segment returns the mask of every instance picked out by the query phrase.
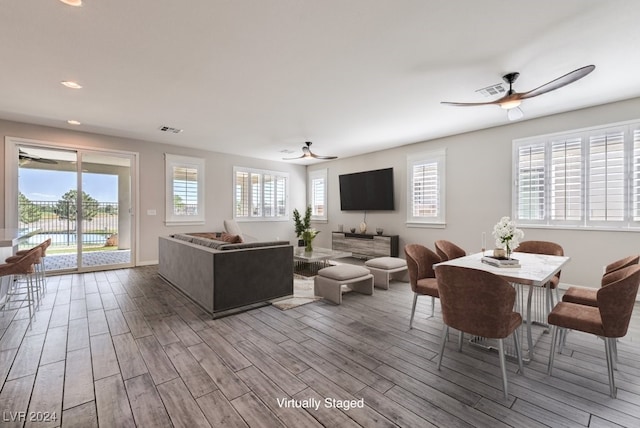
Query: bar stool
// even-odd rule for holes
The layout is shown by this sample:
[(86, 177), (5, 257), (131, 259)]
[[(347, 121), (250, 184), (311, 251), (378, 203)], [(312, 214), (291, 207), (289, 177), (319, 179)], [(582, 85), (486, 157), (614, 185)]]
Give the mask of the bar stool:
[(51, 245), (51, 237), (37, 246), (30, 249), (21, 250), (17, 251), (15, 255), (7, 258), (5, 261), (7, 263), (14, 263), (19, 260), (30, 251), (36, 248), (41, 248), (41, 257), (37, 260), (35, 264), (36, 274), (36, 281), (38, 288), (39, 293), (39, 297), (42, 297), (46, 291), (46, 270), (45, 263), (43, 258), (46, 257), (46, 252), (47, 248)]
[(0, 277), (9, 276), (10, 283), (5, 300), (1, 308), (3, 312), (7, 310), (7, 306), (14, 302), (27, 302), (29, 311), (29, 324), (31, 327), (31, 320), (35, 313), (35, 306), (36, 300), (33, 293), (38, 293), (37, 288), (34, 284), (33, 277), (35, 276), (36, 270), (34, 266), (38, 260), (41, 260), (41, 249), (39, 246), (32, 249), (18, 260), (12, 263), (7, 263), (0, 265)]

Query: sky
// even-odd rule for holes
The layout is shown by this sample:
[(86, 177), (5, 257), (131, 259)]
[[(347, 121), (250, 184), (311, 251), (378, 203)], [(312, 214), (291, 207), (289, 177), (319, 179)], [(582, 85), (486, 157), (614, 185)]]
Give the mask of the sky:
[[(30, 201), (58, 201), (66, 192), (77, 188), (76, 172), (40, 170), (36, 169), (19, 168), (19, 191), (25, 195)], [(117, 175), (113, 175), (90, 173), (85, 172), (82, 176), (83, 184), (83, 191), (100, 202), (118, 202), (118, 179)]]

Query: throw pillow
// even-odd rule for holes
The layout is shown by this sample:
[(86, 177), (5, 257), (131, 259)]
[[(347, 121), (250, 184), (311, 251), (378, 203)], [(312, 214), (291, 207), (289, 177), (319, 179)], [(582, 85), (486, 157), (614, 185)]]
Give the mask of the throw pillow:
[(220, 237), (215, 238), (217, 239), (225, 242), (232, 243), (243, 243), (242, 238), (238, 235), (234, 235), (224, 232), (223, 232)]

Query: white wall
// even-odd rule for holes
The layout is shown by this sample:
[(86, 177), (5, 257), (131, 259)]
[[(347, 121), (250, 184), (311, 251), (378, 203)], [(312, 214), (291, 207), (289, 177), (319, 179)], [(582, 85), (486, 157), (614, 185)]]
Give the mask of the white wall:
[[(489, 248), (491, 244), (491, 230), (500, 217), (511, 214), (511, 175), (512, 139), (527, 137), (640, 118), (640, 98), (547, 117), (518, 122), (500, 127), (453, 136), (311, 166), (309, 170), (328, 168), (329, 185), (328, 224), (313, 224), (321, 232), (316, 239), (317, 246), (331, 246), (331, 230), (337, 230), (337, 224), (344, 224), (345, 228), (356, 227), (363, 219), (363, 213), (340, 212), (338, 174), (393, 167), (396, 210), (392, 212), (372, 212), (367, 214), (368, 229), (373, 232), (377, 226), (384, 228), (385, 234), (396, 234), (400, 236), (400, 248), (409, 243), (420, 243), (432, 249), (434, 240), (445, 239), (455, 242), (471, 253), (481, 249), (481, 233), (486, 231)], [(562, 273), (562, 283), (599, 287), (602, 265), (627, 255), (640, 253), (640, 233), (538, 229), (524, 229), (525, 239), (554, 241), (560, 243), (571, 260)], [(411, 228), (406, 227), (406, 156), (412, 153), (446, 147), (446, 215), (447, 225), (445, 229)]]
[[(185, 148), (163, 144), (72, 131), (54, 128), (0, 120), (0, 134), (3, 146), (5, 136), (59, 143), (80, 148), (97, 148), (135, 152), (139, 153), (139, 210), (138, 225), (139, 235), (137, 264), (158, 263), (158, 237), (178, 232), (219, 231), (223, 230), (223, 220), (232, 218), (233, 199), (232, 194), (232, 166), (241, 166), (286, 172), (290, 172), (290, 207), (305, 207), (306, 179), (306, 170), (304, 166), (281, 162), (268, 161)], [(164, 186), (164, 152), (182, 155), (205, 158), (206, 225), (185, 227), (178, 226), (166, 227), (163, 222), (165, 201)], [(257, 222), (240, 224), (243, 232), (264, 240), (280, 239), (296, 241), (292, 220), (285, 222)], [(5, 153), (4, 148), (0, 152), (0, 164), (3, 170), (0, 174), (0, 191), (2, 195), (2, 206), (0, 206), (0, 227), (12, 227), (5, 224), (5, 188), (4, 159)], [(158, 215), (150, 216), (146, 214), (149, 209), (155, 209)]]

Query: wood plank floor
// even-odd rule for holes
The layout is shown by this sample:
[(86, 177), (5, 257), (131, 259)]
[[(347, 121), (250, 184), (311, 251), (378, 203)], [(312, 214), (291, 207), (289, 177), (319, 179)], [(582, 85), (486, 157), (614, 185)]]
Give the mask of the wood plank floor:
[(603, 341), (577, 332), (569, 333), (566, 351), (557, 357), (553, 377), (546, 376), (550, 335), (544, 335), (536, 348), (535, 360), (526, 366), (524, 375), (516, 373), (517, 364), (508, 362), (509, 398), (504, 400), (497, 354), (466, 346), (459, 354), (455, 332), (448, 343), (441, 371), (435, 367), (441, 328), (440, 313), (429, 319), (430, 299), (420, 299), (413, 331), (407, 328), (412, 298), (408, 283), (394, 282), (388, 290), (376, 290), (372, 297), (349, 292), (339, 307), (320, 301), (283, 312), (271, 306), (213, 321), (159, 278), (156, 267), (140, 268), (49, 277), (48, 291), (29, 329), (26, 310), (13, 310), (0, 316), (0, 427), (72, 427), (179, 426), (270, 427), (354, 426), (459, 427), (575, 427), (640, 427), (640, 312), (636, 309), (629, 335), (619, 343), (619, 360), (617, 373), (618, 399), (609, 398)]

